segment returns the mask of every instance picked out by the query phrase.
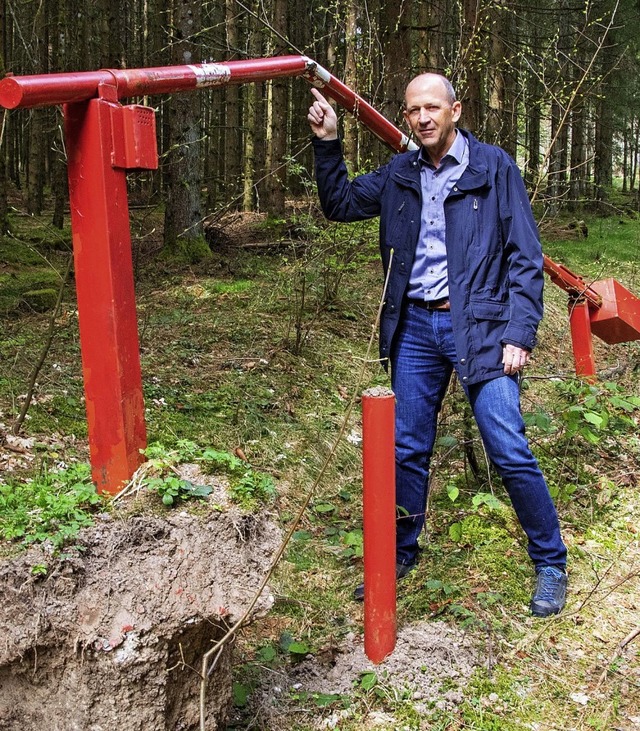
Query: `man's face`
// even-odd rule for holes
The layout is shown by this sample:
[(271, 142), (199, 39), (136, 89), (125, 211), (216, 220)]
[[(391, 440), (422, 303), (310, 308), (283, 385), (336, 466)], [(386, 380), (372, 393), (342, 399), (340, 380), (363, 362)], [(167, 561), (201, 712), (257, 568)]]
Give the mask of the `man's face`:
[(448, 101), (447, 93), (444, 84), (436, 75), (421, 75), (412, 80), (407, 87), (405, 95), (405, 108), (404, 117), (417, 139), (428, 152), (433, 162), (438, 164), (455, 139), (455, 124), (461, 115), (461, 104), (457, 101), (452, 104)]

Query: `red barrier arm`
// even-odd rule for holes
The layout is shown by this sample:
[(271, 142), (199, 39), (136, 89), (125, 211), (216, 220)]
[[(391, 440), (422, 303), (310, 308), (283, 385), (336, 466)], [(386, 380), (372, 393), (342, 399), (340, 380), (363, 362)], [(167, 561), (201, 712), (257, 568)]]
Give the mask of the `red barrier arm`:
[(84, 101), (98, 96), (98, 87), (102, 82), (116, 87), (118, 99), (139, 96), (187, 91), (202, 88), (264, 80), (285, 76), (299, 76), (307, 71), (309, 60), (301, 56), (284, 56), (274, 58), (137, 69), (110, 69), (97, 71), (26, 76), (9, 76), (0, 81), (0, 105), (10, 108), (25, 108), (57, 105), (71, 102)]
[(585, 299), (591, 307), (598, 308), (602, 306), (602, 297), (589, 285), (580, 277), (572, 272), (563, 265), (556, 262), (546, 255), (544, 255), (544, 270), (549, 276), (552, 282), (573, 296)]
[(406, 136), (362, 98), (317, 63), (305, 56), (280, 56), (270, 58), (139, 69), (111, 69), (99, 71), (26, 76), (8, 76), (0, 81), (0, 105), (10, 109), (46, 106), (83, 101), (99, 96), (100, 84), (115, 86), (118, 99), (139, 96), (179, 92), (226, 85), (269, 80), (274, 78), (302, 76), (352, 113), (382, 141), (396, 151), (402, 151), (415, 146)]

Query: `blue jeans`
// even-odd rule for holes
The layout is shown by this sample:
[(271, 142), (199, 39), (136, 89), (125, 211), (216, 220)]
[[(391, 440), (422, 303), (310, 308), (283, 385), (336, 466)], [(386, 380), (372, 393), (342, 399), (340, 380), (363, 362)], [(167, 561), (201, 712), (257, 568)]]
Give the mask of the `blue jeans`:
[[(391, 356), (392, 387), (396, 397), (396, 500), (399, 507), (397, 526), (397, 562), (407, 564), (414, 563), (418, 550), (418, 537), (424, 525), (430, 462), (436, 437), (437, 417), (454, 368), (457, 361), (449, 311), (428, 310), (409, 304), (404, 307), (403, 316)], [(520, 523), (528, 538), (528, 554), (536, 567), (547, 565), (565, 566), (566, 562), (566, 549), (561, 538), (557, 514), (544, 478), (528, 444), (520, 409), (519, 386), (516, 376), (505, 376), (475, 384), (465, 388), (488, 455), (502, 479)]]

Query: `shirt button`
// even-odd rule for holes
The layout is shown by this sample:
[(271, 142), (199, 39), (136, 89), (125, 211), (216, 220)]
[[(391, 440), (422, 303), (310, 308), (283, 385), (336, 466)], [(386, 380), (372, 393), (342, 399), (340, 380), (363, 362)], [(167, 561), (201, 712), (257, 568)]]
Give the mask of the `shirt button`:
[(453, 186), (455, 187), (453, 188), (454, 192), (458, 192), (458, 188), (457, 186)]

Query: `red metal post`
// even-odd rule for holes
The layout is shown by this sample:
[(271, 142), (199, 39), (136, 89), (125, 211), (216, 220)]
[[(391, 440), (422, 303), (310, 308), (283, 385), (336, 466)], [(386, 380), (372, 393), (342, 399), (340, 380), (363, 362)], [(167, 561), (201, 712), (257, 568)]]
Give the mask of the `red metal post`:
[(371, 388), (362, 394), (363, 442), (363, 522), (364, 544), (364, 607), (365, 653), (372, 662), (379, 663), (393, 651), (396, 641), (396, 580), (395, 576), (396, 554), (395, 519), (395, 445), (394, 426), (395, 400), (393, 392), (385, 388)]
[(595, 379), (596, 371), (595, 357), (594, 355), (590, 319), (589, 302), (583, 298), (570, 299), (569, 308), (570, 327), (574, 357), (576, 375), (591, 380)]
[[(131, 476), (143, 459), (140, 450), (146, 446), (146, 436), (137, 327), (125, 168), (158, 166), (155, 145), (155, 118), (152, 110), (141, 107), (123, 107), (118, 104), (112, 87), (109, 101), (103, 98), (65, 105), (65, 135), (68, 153), (68, 173), (76, 284), (87, 416), (93, 478), (99, 490), (115, 494)], [(109, 97), (109, 88), (103, 90)]]

